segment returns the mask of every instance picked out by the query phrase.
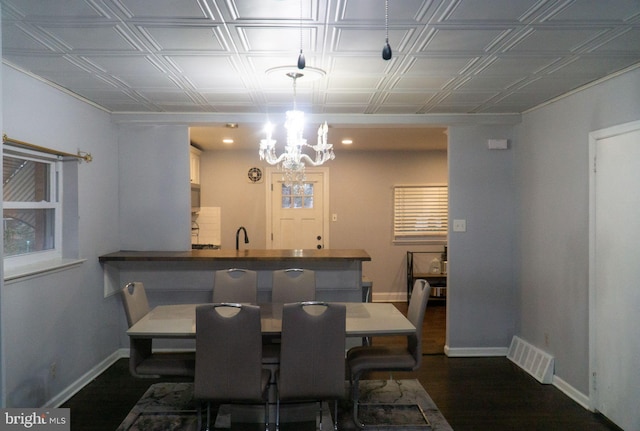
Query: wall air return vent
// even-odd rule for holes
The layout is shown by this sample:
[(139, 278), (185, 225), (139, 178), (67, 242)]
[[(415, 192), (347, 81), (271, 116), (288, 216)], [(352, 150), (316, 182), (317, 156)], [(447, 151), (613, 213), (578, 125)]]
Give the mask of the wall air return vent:
[(510, 360), (530, 374), (540, 382), (546, 384), (552, 383), (554, 368), (554, 358), (550, 355), (516, 336), (514, 336), (511, 343), (507, 356)]

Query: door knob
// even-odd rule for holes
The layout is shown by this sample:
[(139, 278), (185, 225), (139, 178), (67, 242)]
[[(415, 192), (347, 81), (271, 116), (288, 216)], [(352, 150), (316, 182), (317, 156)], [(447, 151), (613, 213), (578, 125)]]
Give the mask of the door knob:
[(319, 241), (323, 238), (319, 235), (317, 237), (318, 242)]
[(317, 249), (322, 249), (322, 245), (318, 244), (317, 247)]

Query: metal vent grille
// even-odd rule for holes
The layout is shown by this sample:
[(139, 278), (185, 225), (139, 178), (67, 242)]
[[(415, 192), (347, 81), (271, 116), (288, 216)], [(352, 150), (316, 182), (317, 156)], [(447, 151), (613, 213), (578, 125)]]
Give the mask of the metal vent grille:
[(540, 382), (546, 384), (552, 383), (554, 368), (554, 358), (550, 355), (514, 335), (507, 356), (510, 360), (530, 374)]

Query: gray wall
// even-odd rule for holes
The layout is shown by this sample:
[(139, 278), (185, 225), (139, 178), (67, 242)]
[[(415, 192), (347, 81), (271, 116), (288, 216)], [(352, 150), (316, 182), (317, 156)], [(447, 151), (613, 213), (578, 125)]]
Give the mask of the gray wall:
[[(4, 393), (6, 406), (39, 406), (53, 398), (120, 347), (119, 335), (124, 318), (118, 299), (103, 299), (102, 288), (103, 275), (97, 256), (118, 249), (118, 164), (117, 137), (109, 114), (94, 108), (7, 66), (2, 67), (2, 117), (5, 133), (12, 138), (72, 153), (81, 150), (92, 154), (93, 162), (79, 164), (78, 169), (78, 257), (86, 259), (81, 265), (68, 269), (1, 284), (1, 335), (5, 347), (2, 354), (5, 377)], [(48, 370), (56, 363), (55, 378)]]
[[(589, 384), (588, 271), (589, 175), (588, 146), (590, 132), (615, 125), (638, 120), (640, 116), (640, 70), (637, 69), (524, 115), (522, 124), (517, 127), (517, 151), (516, 166), (518, 174), (520, 237), (520, 265), (519, 333), (524, 339), (555, 356), (555, 374), (582, 393), (588, 394)], [(629, 191), (633, 192), (634, 188), (631, 184)]]
[[(449, 168), (450, 220), (466, 219), (466, 232), (452, 232), (450, 225), (449, 246), (447, 341), (450, 355), (461, 355), (504, 354), (512, 338), (517, 315), (514, 307), (517, 288), (515, 281), (516, 226), (515, 209), (515, 173), (513, 168), (514, 148), (512, 127), (501, 126), (456, 126), (449, 129)], [(510, 139), (510, 148), (506, 150), (488, 150), (487, 139)]]
[(120, 240), (120, 250), (185, 250), (190, 248), (190, 208), (188, 127), (178, 125), (122, 125), (119, 129), (119, 159), (118, 163), (119, 183), (118, 195), (120, 199), (119, 216)]

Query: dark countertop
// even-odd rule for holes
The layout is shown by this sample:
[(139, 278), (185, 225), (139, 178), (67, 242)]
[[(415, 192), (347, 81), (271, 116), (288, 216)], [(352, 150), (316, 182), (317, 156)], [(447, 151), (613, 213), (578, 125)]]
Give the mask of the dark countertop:
[(278, 250), (255, 249), (239, 250), (216, 250), (207, 249), (203, 250), (173, 251), (119, 251), (99, 256), (99, 263), (118, 262), (153, 261), (161, 262), (186, 261), (242, 260), (259, 261), (298, 260), (314, 261), (348, 260), (371, 261), (371, 258), (366, 251), (359, 249), (332, 249)]

